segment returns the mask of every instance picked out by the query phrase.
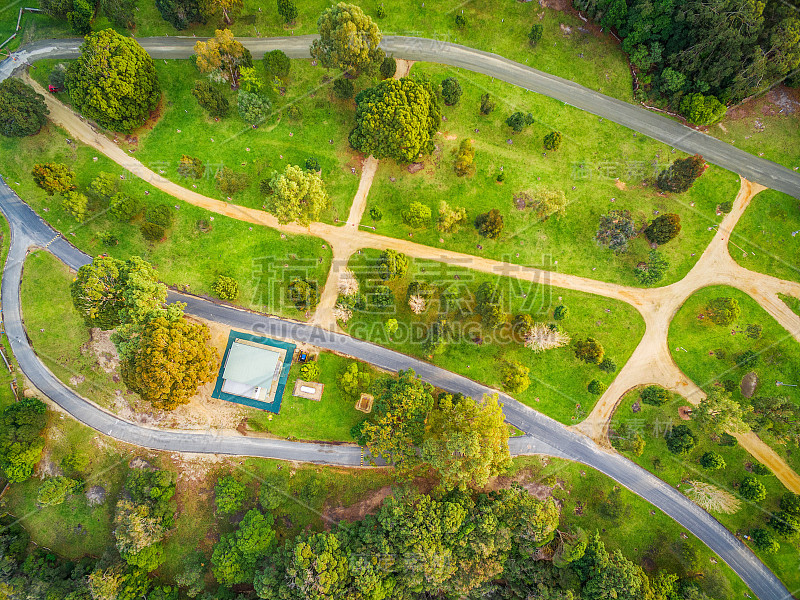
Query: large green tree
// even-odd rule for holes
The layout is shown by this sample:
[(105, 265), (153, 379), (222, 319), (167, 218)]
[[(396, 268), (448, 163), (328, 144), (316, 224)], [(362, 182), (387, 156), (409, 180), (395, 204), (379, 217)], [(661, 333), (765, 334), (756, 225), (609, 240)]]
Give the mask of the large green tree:
[(327, 68), (337, 68), (355, 76), (363, 72), (372, 74), (381, 64), (386, 54), (379, 47), (382, 35), (378, 27), (358, 6), (341, 2), (325, 10), (319, 18), (317, 24), (320, 37), (312, 42), (311, 55)]
[(20, 482), (26, 480), (32, 475), (34, 466), (40, 459), (44, 445), (44, 439), (42, 433), (47, 424), (46, 407), (40, 400), (33, 398), (26, 398), (5, 408), (0, 416), (0, 466), (9, 482)]
[(714, 387), (709, 392), (707, 396), (692, 411), (692, 419), (704, 430), (719, 435), (725, 432), (734, 433), (744, 433), (750, 429), (744, 422), (744, 412), (739, 403), (732, 399), (730, 394), (722, 388)]
[(356, 97), (356, 126), (350, 134), (349, 140), (352, 147), (378, 159), (392, 158), (400, 162), (411, 162), (417, 160), (420, 155), (432, 153), (434, 145), (433, 139), (438, 128), (441, 117), (435, 91), (428, 82), (408, 78), (383, 80), (374, 87), (362, 91)]
[(269, 209), (278, 219), (279, 223), (287, 223), (293, 221), (306, 225), (319, 219), (320, 212), (328, 206), (330, 202), (324, 183), (319, 173), (311, 171), (307, 171), (296, 165), (287, 165), (282, 173), (276, 173), (270, 181), (270, 187), (272, 194), (268, 197)]
[(144, 49), (133, 39), (117, 33), (111, 29), (106, 29), (87, 36), (81, 48), (81, 57), (70, 64), (67, 70), (66, 83), (74, 107), (85, 117), (95, 120), (102, 126), (115, 131), (128, 132), (144, 124), (150, 113), (158, 104), (161, 93), (153, 61)]
[(272, 515), (265, 515), (256, 509), (252, 509), (245, 514), (236, 532), (224, 534), (220, 540), (214, 547), (212, 558), (213, 572), (218, 582), (227, 586), (244, 583), (252, 583), (258, 561), (266, 556), (274, 542), (275, 533), (272, 528), (273, 520)]
[(46, 122), (49, 111), (44, 102), (44, 98), (31, 87), (17, 78), (9, 77), (0, 83), (0, 134), (9, 137), (23, 137), (37, 134)]
[(235, 39), (233, 33), (228, 29), (214, 31), (216, 35), (205, 42), (201, 41), (196, 42), (194, 47), (196, 59), (196, 64), (201, 73), (219, 72), (234, 89), (238, 87), (241, 68), (252, 67), (252, 57), (248, 49)]

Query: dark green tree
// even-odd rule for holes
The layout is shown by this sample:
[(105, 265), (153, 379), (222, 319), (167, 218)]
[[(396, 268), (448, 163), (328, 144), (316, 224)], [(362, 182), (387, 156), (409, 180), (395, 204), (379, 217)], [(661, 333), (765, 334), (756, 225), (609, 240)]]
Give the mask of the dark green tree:
[(591, 337), (586, 337), (588, 338), (576, 340), (574, 344), (574, 348), (575, 354), (578, 359), (591, 364), (599, 364), (603, 359), (605, 351), (601, 343)]
[(739, 494), (745, 499), (752, 502), (762, 502), (766, 497), (767, 493), (766, 488), (761, 481), (752, 476), (746, 476), (741, 482), (739, 488)]
[(710, 450), (709, 452), (704, 453), (700, 459), (700, 463), (702, 467), (708, 470), (719, 470), (725, 468), (726, 464), (723, 457), (719, 454)]
[(201, 24), (206, 22), (206, 18), (200, 8), (198, 0), (156, 0), (155, 4), (163, 19), (169, 23), (176, 29), (180, 31), (186, 29), (191, 25), (197, 23)]
[(625, 210), (611, 210), (608, 214), (601, 216), (597, 232), (595, 238), (599, 244), (606, 246), (617, 254), (627, 252), (629, 241), (635, 237), (637, 232), (634, 220), (629, 211)]
[(23, 137), (37, 134), (46, 122), (49, 111), (45, 104), (43, 96), (37, 93), (28, 85), (15, 77), (10, 77), (0, 82), (0, 133), (7, 137)]
[(94, 18), (94, 5), (88, 0), (72, 0), (72, 10), (67, 13), (67, 19), (73, 31), (81, 36), (85, 36), (91, 32), (91, 25)]
[(226, 475), (218, 480), (214, 489), (215, 497), (215, 502), (217, 513), (224, 515), (230, 515), (240, 510), (243, 505), (247, 495), (247, 489), (244, 483), (239, 481), (231, 475)]
[(287, 25), (294, 22), (298, 15), (298, 11), (294, 0), (277, 0), (277, 5), (278, 13)]
[(476, 218), (476, 226), (480, 234), (491, 239), (497, 239), (501, 234), (504, 228), (504, 221), (503, 217), (498, 209), (491, 209), (489, 212), (481, 214)]
[(518, 111), (507, 117), (506, 124), (516, 133), (521, 132), (525, 126), (531, 125), (535, 120), (530, 112), (526, 114)]
[(205, 80), (197, 80), (192, 90), (192, 95), (196, 98), (199, 105), (212, 117), (226, 117), (230, 108), (228, 100), (220, 90), (209, 82)]
[(686, 424), (679, 424), (671, 427), (665, 435), (667, 448), (672, 452), (676, 454), (686, 456), (695, 447), (698, 439), (696, 435)]
[(39, 462), (44, 445), (44, 440), (42, 433), (47, 424), (46, 407), (40, 400), (33, 398), (25, 398), (5, 408), (0, 416), (0, 466), (8, 482), (19, 482), (24, 481), (32, 475), (34, 465)]
[(717, 325), (728, 327), (740, 318), (741, 310), (738, 302), (735, 298), (725, 297), (717, 297), (709, 302), (706, 308), (706, 315)]
[(530, 46), (536, 46), (541, 39), (543, 34), (543, 25), (536, 23), (538, 24), (533, 24), (528, 34), (528, 40)]
[(341, 99), (349, 99), (353, 97), (355, 89), (352, 80), (343, 77), (335, 80), (333, 86), (334, 95)]
[(491, 113), (496, 108), (496, 104), (488, 93), (486, 93), (481, 96), (480, 114), (487, 115)]
[(300, 278), (294, 278), (289, 284), (287, 291), (287, 299), (294, 304), (297, 309), (301, 311), (308, 310), (313, 310), (319, 302), (319, 295), (316, 282)]
[(658, 188), (662, 190), (677, 193), (681, 193), (686, 191), (691, 188), (697, 178), (701, 176), (705, 169), (705, 161), (701, 155), (696, 154), (693, 156), (675, 160), (670, 167), (664, 170), (658, 175), (657, 182)]
[(545, 135), (543, 140), (544, 148), (548, 150), (554, 151), (559, 149), (561, 145), (563, 138), (562, 134), (557, 131), (552, 131)]
[(675, 238), (681, 232), (681, 224), (679, 215), (672, 213), (667, 213), (658, 216), (649, 224), (644, 233), (649, 242), (661, 245), (666, 243)]
[(383, 60), (380, 67), (379, 72), (382, 79), (388, 79), (393, 77), (396, 72), (397, 68), (396, 64), (396, 60), (392, 57), (387, 56)]
[(462, 94), (462, 89), (457, 79), (453, 77), (450, 77), (443, 80), (441, 84), (441, 91), (444, 102), (447, 106), (451, 106), (457, 104)]

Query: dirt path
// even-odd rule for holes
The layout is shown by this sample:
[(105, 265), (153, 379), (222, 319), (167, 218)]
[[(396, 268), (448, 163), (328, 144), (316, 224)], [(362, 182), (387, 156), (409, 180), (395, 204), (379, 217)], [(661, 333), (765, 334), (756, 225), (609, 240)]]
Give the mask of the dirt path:
[[(638, 309), (645, 321), (645, 334), (632, 355), (586, 419), (573, 428), (608, 446), (608, 425), (621, 398), (630, 389), (650, 383), (659, 384), (682, 395), (696, 405), (703, 397), (703, 391), (682, 373), (673, 360), (667, 344), (669, 324), (682, 303), (697, 290), (710, 285), (730, 285), (748, 293), (800, 342), (800, 320), (776, 295), (780, 292), (800, 298), (800, 284), (749, 271), (735, 263), (728, 253), (727, 238), (754, 195), (766, 188), (743, 179), (732, 210), (722, 221), (714, 238), (698, 261), (684, 279), (669, 286), (647, 289), (635, 288), (522, 266), (432, 247), (358, 230), (356, 217), (365, 205), (369, 187), (366, 181), (362, 199), (352, 205), (347, 226), (341, 227), (316, 222), (305, 228), (295, 223), (280, 225), (275, 217), (263, 211), (240, 206), (207, 197), (187, 189), (158, 175), (130, 156), (47, 92), (27, 75), (21, 77), (44, 96), (53, 122), (61, 126), (82, 142), (100, 151), (130, 172), (172, 196), (219, 214), (293, 234), (317, 236), (331, 244), (334, 258), (329, 279), (326, 284), (313, 323), (335, 330), (339, 328), (332, 315), (338, 293), (339, 274), (352, 254), (359, 248), (394, 249), (415, 258), (437, 261), (499, 275), (590, 293), (623, 301)], [(768, 446), (753, 433), (740, 437), (741, 446), (770, 468), (788, 489), (800, 494), (800, 477)], [(371, 185), (374, 171), (367, 181)]]

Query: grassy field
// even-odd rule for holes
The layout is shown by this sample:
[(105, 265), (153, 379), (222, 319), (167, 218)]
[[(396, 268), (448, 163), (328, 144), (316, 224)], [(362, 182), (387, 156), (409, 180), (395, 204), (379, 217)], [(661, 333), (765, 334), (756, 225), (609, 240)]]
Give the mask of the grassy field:
[[(712, 484), (736, 494), (736, 488), (745, 476), (752, 475), (750, 468), (753, 458), (744, 450), (738, 446), (725, 446), (699, 433), (699, 442), (688, 456), (681, 457), (672, 453), (667, 449), (664, 434), (669, 427), (680, 422), (678, 408), (687, 404), (685, 399), (674, 394), (664, 406), (656, 407), (641, 402), (639, 412), (634, 412), (632, 408), (639, 400), (639, 390), (634, 390), (623, 398), (612, 422), (612, 428), (624, 423), (644, 437), (646, 444), (642, 456), (637, 456), (629, 452), (623, 454), (671, 485), (681, 489), (690, 487), (689, 481), (700, 481)], [(786, 490), (776, 477), (771, 475), (757, 477), (766, 486), (768, 494), (766, 500), (760, 503), (751, 503), (743, 500), (739, 511), (733, 514), (712, 513), (726, 528), (740, 536), (749, 534), (752, 530), (764, 526), (770, 512), (777, 511), (781, 496)], [(797, 550), (793, 543), (782, 541), (779, 553), (772, 555), (763, 553), (750, 546), (763, 562), (791, 589), (796, 589), (800, 584), (800, 579), (796, 567)], [(700, 456), (709, 451), (717, 452), (725, 459), (726, 467), (718, 471), (706, 471), (699, 463)], [(696, 427), (691, 428), (698, 434)]]
[[(630, 210), (638, 224), (645, 225), (658, 213), (676, 212), (683, 218), (681, 235), (660, 249), (670, 263), (662, 285), (681, 279), (694, 264), (715, 233), (710, 227), (718, 223), (717, 203), (734, 199), (740, 185), (735, 174), (711, 166), (687, 194), (660, 196), (651, 184), (655, 173), (680, 155), (665, 145), (557, 101), (470, 73), (427, 64), (414, 66), (413, 73), (426, 75), (436, 82), (455, 75), (465, 92), (457, 106), (442, 109), (446, 119), (436, 140), (438, 150), (424, 162), (424, 168), (414, 175), (392, 161), (382, 161), (374, 180), (362, 224), (375, 226), (377, 233), (439, 247), (629, 285), (638, 285), (633, 268), (648, 257), (649, 245), (642, 235), (631, 243), (629, 253), (618, 255), (594, 242), (600, 216), (612, 209)], [(523, 191), (532, 192), (540, 188), (563, 190), (569, 203), (564, 216), (539, 223), (528, 209), (518, 210), (514, 198)], [(435, 226), (440, 201), (467, 208), (468, 224), (456, 233), (440, 233)], [(472, 223), (476, 217), (494, 208), (500, 209), (506, 228), (498, 240), (481, 237)], [(458, 178), (453, 167), (455, 153), (463, 138), (474, 139), (476, 175)], [(404, 223), (402, 213), (415, 200), (431, 208), (431, 225), (417, 230)], [(536, 122), (517, 135), (504, 122), (515, 111), (531, 112)], [(544, 156), (543, 136), (556, 129), (565, 137), (561, 148)], [(487, 91), (497, 100), (497, 109), (487, 117), (479, 114), (480, 96)], [(383, 211), (383, 219), (375, 223), (368, 213), (373, 206)], [(502, 184), (495, 181), (502, 168), (506, 180)]]
[(326, 352), (321, 352), (318, 358), (321, 376), (319, 380), (325, 386), (322, 398), (319, 402), (292, 396), (295, 382), (300, 374), (300, 363), (293, 362), (282, 400), (280, 413), (276, 415), (262, 411), (253, 411), (253, 415), (248, 422), (248, 426), (257, 431), (266, 431), (278, 436), (311, 440), (336, 441), (354, 441), (349, 430), (364, 419), (365, 415), (355, 409), (356, 399), (346, 395), (337, 385), (338, 376), (352, 360)]
[[(65, 131), (49, 126), (35, 137), (21, 139), (0, 138), (0, 161), (3, 175), (10, 186), (44, 218), (73, 244), (91, 256), (107, 253), (121, 260), (136, 254), (154, 264), (165, 283), (199, 294), (210, 294), (211, 286), (219, 274), (234, 277), (240, 285), (239, 304), (248, 308), (303, 320), (304, 314), (286, 299), (286, 286), (294, 276), (316, 281), (321, 289), (326, 279), (330, 261), (330, 250), (323, 248), (324, 243), (313, 237), (285, 235), (273, 230), (211, 213), (171, 197), (132, 176), (100, 153), (74, 142), (67, 144)], [(166, 204), (175, 208), (175, 223), (166, 241), (153, 244), (144, 240), (139, 230), (141, 216), (131, 224), (120, 222), (102, 210), (80, 225), (62, 209), (60, 196), (49, 196), (34, 184), (30, 173), (34, 164), (48, 161), (63, 162), (70, 165), (76, 173), (79, 191), (85, 191), (91, 181), (102, 171), (125, 177), (120, 183), (120, 191), (141, 198), (145, 207)], [(117, 237), (118, 245), (106, 246), (101, 239), (106, 233)], [(205, 232), (197, 225), (202, 218), (212, 227)]]
[[(348, 333), (414, 356), (430, 360), (435, 364), (494, 387), (501, 387), (501, 368), (506, 360), (516, 360), (530, 368), (531, 385), (525, 392), (513, 395), (519, 400), (565, 424), (580, 421), (591, 409), (597, 398), (587, 391), (587, 384), (594, 378), (608, 384), (615, 377), (576, 359), (571, 346), (535, 354), (514, 340), (509, 327), (504, 327), (493, 333), (482, 330), (478, 317), (472, 316), (475, 289), (483, 282), (494, 282), (503, 293), (503, 309), (509, 314), (530, 313), (536, 321), (551, 322), (554, 308), (560, 304), (567, 305), (570, 314), (560, 325), (573, 338), (592, 336), (599, 340), (620, 369), (625, 363), (644, 332), (643, 322), (634, 308), (626, 304), (587, 294), (551, 287), (546, 281), (540, 285), (481, 273), (430, 261), (412, 260), (407, 276), (390, 284), (396, 302), (384, 312), (373, 310), (357, 311), (345, 328)], [(438, 292), (427, 311), (419, 316), (412, 313), (407, 303), (407, 286), (413, 280), (422, 280), (438, 286), (439, 291), (451, 285), (459, 292), (462, 315), (451, 316), (451, 322), (456, 336), (443, 353), (431, 358), (426, 355), (423, 345), (428, 325), (438, 317)], [(349, 266), (360, 280), (362, 293), (367, 293), (377, 282), (373, 275), (378, 251), (365, 251), (352, 257)], [(388, 318), (396, 318), (400, 326), (399, 332), (389, 339), (383, 325)], [(480, 344), (473, 341), (477, 337), (483, 338)]]
[(774, 190), (765, 190), (756, 195), (737, 224), (729, 241), (729, 251), (734, 260), (747, 269), (794, 281), (800, 281), (800, 238), (793, 235), (800, 230), (800, 212), (797, 199)]

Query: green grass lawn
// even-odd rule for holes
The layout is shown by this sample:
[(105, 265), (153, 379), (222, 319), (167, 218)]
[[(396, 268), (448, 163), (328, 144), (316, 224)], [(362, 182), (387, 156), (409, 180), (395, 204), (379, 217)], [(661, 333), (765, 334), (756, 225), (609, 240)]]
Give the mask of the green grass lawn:
[[(392, 161), (382, 160), (372, 186), (362, 224), (374, 226), (379, 233), (429, 245), (629, 285), (638, 285), (633, 272), (638, 262), (646, 260), (650, 247), (642, 235), (632, 242), (629, 253), (618, 255), (594, 242), (600, 216), (612, 209), (630, 210), (638, 224), (646, 225), (657, 213), (675, 212), (683, 218), (681, 235), (659, 249), (671, 264), (661, 284), (677, 281), (693, 266), (715, 233), (711, 227), (721, 221), (716, 212), (717, 203), (734, 199), (740, 185), (736, 174), (711, 166), (687, 194), (660, 196), (652, 185), (642, 185), (660, 169), (679, 156), (667, 146), (615, 124), (546, 97), (478, 75), (434, 65), (417, 64), (412, 72), (429, 76), (435, 83), (454, 75), (465, 91), (458, 105), (442, 109), (445, 117), (435, 141), (439, 149), (425, 161), (423, 171), (413, 174)], [(565, 216), (538, 223), (529, 210), (517, 210), (514, 200), (519, 193), (540, 188), (563, 190), (569, 203)], [(456, 233), (441, 234), (434, 226), (441, 200), (467, 209), (468, 224)], [(494, 208), (500, 209), (506, 228), (497, 241), (481, 237), (472, 223), (477, 216)], [(476, 175), (458, 178), (453, 167), (455, 153), (463, 138), (474, 139)], [(403, 222), (402, 213), (413, 200), (431, 207), (432, 224), (419, 230)], [(536, 123), (515, 135), (504, 121), (514, 111), (532, 112)], [(565, 136), (561, 149), (544, 155), (543, 136), (555, 129)], [(480, 96), (487, 91), (497, 100), (497, 109), (487, 117), (479, 114)], [(373, 206), (383, 211), (383, 219), (375, 223), (368, 213)], [(506, 178), (502, 184), (495, 182), (501, 168)], [(627, 189), (617, 187), (617, 176)]]
[(787, 280), (800, 281), (800, 238), (792, 235), (800, 229), (800, 212), (798, 208), (798, 200), (788, 195), (770, 189), (761, 192), (755, 196), (737, 224), (730, 239), (728, 248), (731, 255), (741, 266), (751, 270), (775, 276)]
[[(350, 334), (417, 357), (431, 360), (434, 364), (494, 387), (501, 388), (501, 368), (506, 360), (516, 360), (530, 368), (531, 385), (524, 393), (513, 395), (520, 401), (566, 424), (580, 421), (591, 409), (597, 398), (587, 391), (587, 385), (593, 378), (609, 384), (615, 375), (602, 372), (595, 366), (577, 360), (570, 346), (535, 354), (513, 339), (509, 326), (493, 333), (482, 330), (478, 318), (471, 315), (475, 291), (482, 282), (496, 282), (503, 294), (503, 308), (508, 314), (531, 313), (537, 321), (551, 322), (553, 310), (559, 303), (567, 306), (570, 314), (560, 323), (573, 340), (591, 335), (603, 344), (609, 356), (622, 368), (644, 332), (643, 322), (634, 308), (626, 304), (588, 294), (491, 275), (430, 261), (413, 260), (407, 276), (390, 284), (395, 296), (395, 304), (384, 312), (374, 310), (356, 311), (345, 329)], [(429, 359), (423, 347), (428, 324), (436, 320), (438, 310), (436, 300), (421, 316), (413, 315), (407, 303), (407, 286), (414, 279), (423, 280), (438, 286), (439, 291), (452, 284), (460, 295), (460, 305), (465, 312), (463, 316), (451, 316), (451, 325), (458, 334), (456, 340), (447, 345), (444, 353)], [(373, 279), (374, 267), (379, 251), (366, 250), (352, 257), (349, 266), (360, 280), (362, 293), (367, 293), (379, 280)], [(383, 325), (388, 318), (397, 318), (401, 329), (390, 340)], [(472, 341), (476, 337), (484, 338), (480, 345)]]
[(300, 364), (296, 362), (292, 364), (284, 393), (279, 415), (256, 410), (248, 421), (249, 427), (258, 431), (266, 431), (275, 435), (292, 439), (332, 441), (354, 441), (349, 430), (364, 419), (365, 415), (355, 409), (356, 399), (346, 395), (337, 385), (337, 378), (352, 360), (323, 351), (318, 358), (320, 370), (320, 381), (325, 386), (322, 398), (319, 402), (292, 396), (295, 382), (300, 375)]
[[(196, 294), (210, 294), (211, 286), (219, 274), (235, 277), (240, 287), (239, 305), (255, 310), (301, 319), (305, 316), (286, 300), (286, 287), (294, 276), (316, 281), (321, 289), (327, 277), (331, 254), (321, 240), (306, 236), (294, 236), (211, 213), (176, 199), (135, 178), (100, 153), (83, 145), (65, 142), (68, 136), (63, 130), (49, 126), (36, 136), (22, 139), (0, 138), (0, 164), (7, 183), (47, 221), (80, 249), (92, 256), (105, 252), (121, 260), (136, 254), (151, 262), (167, 285), (183, 287)], [(145, 207), (164, 204), (175, 208), (175, 223), (166, 240), (155, 244), (145, 241), (139, 230), (141, 216), (133, 224), (121, 223), (101, 210), (81, 225), (62, 210), (60, 196), (49, 196), (35, 185), (30, 173), (35, 163), (51, 161), (68, 163), (76, 173), (79, 191), (84, 191), (99, 172), (108, 172), (126, 179), (120, 182), (120, 191), (142, 198)], [(118, 245), (106, 246), (102, 240), (104, 233), (117, 237)], [(204, 233), (197, 225), (201, 219), (207, 220), (212, 229)]]
[[(664, 406), (656, 407), (641, 402), (639, 412), (633, 412), (632, 406), (639, 401), (639, 390), (633, 390), (623, 398), (614, 416), (612, 427), (625, 423), (644, 437), (646, 444), (642, 456), (637, 456), (630, 452), (623, 453), (629, 458), (668, 483), (681, 489), (689, 486), (688, 481), (702, 481), (727, 490), (735, 495), (737, 486), (745, 476), (752, 475), (748, 468), (753, 462), (752, 457), (739, 446), (725, 446), (701, 434), (696, 427), (691, 427), (698, 435), (700, 441), (688, 456), (681, 457), (670, 452), (663, 437), (667, 428), (681, 422), (678, 413), (679, 407), (687, 405), (686, 400), (674, 394)], [(787, 491), (776, 477), (771, 475), (757, 477), (766, 486), (768, 493), (766, 500), (760, 503), (750, 503), (743, 500), (739, 511), (733, 514), (712, 513), (731, 531), (738, 534), (748, 534), (754, 529), (764, 526), (770, 512), (777, 511), (780, 498)], [(782, 540), (780, 553), (769, 555), (750, 547), (772, 571), (791, 589), (796, 589), (800, 583), (800, 579), (796, 567), (797, 548), (791, 543)], [(726, 467), (718, 471), (706, 471), (699, 463), (700, 456), (709, 451), (714, 451), (724, 457)]]

